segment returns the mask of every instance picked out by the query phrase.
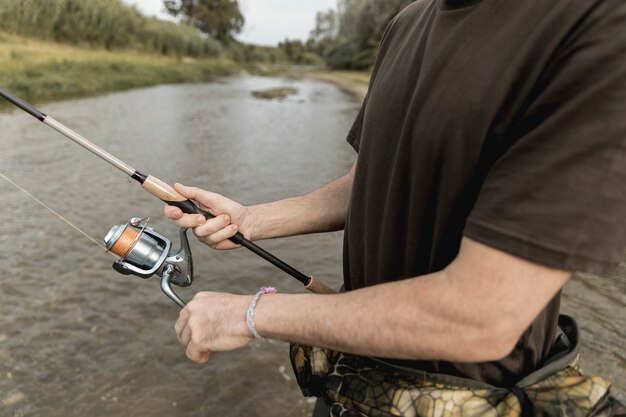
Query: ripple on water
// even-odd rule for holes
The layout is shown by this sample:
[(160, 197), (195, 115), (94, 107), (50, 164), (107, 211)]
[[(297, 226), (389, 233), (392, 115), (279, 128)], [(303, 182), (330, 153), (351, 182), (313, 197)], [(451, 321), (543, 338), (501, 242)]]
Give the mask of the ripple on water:
[[(116, 416), (134, 417), (309, 416), (313, 406), (303, 398), (293, 380), (287, 381), (284, 374), (291, 371), (285, 343), (256, 344), (235, 353), (215, 355), (209, 366), (200, 367), (188, 362), (172, 331), (179, 310), (161, 294), (157, 281), (118, 276), (110, 267), (113, 260), (85, 238), (2, 181), (3, 205), (0, 211), (0, 242), (2, 275), (0, 292), (0, 401), (10, 399), (9, 413), (25, 417)], [(294, 102), (258, 102), (249, 91), (283, 86), (286, 80), (253, 77), (230, 79), (214, 84), (165, 86), (47, 105), (45, 110), (128, 162), (165, 180), (200, 186), (250, 204), (307, 192), (344, 174), (353, 163), (354, 153), (344, 140), (359, 105), (330, 84), (307, 81), (288, 81), (300, 91)], [(136, 216), (151, 216), (158, 230), (174, 239), (178, 231), (162, 217), (162, 205), (107, 165), (25, 115), (0, 113), (0, 165), (6, 174), (99, 240), (113, 226)], [(585, 369), (611, 376), (623, 393), (626, 374), (621, 349), (626, 343), (624, 309), (625, 269), (615, 278), (576, 278), (565, 292), (564, 307), (580, 319), (585, 336)], [(300, 284), (245, 252), (215, 253), (192, 242), (197, 276), (193, 288), (179, 291), (186, 300), (202, 289), (251, 294), (261, 286), (276, 285), (284, 292), (302, 291)], [(341, 282), (341, 233), (266, 242), (262, 245), (305, 272), (318, 276), (336, 287)]]

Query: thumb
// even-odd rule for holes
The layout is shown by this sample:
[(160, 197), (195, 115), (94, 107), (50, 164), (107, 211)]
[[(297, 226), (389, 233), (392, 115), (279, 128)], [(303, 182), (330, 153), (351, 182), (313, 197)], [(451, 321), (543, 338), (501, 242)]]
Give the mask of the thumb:
[(178, 183), (175, 183), (174, 186), (175, 190), (185, 197), (189, 199), (197, 199), (201, 191), (199, 188), (186, 186), (182, 184)]
[(224, 197), (218, 194), (214, 193), (195, 187), (191, 187), (176, 183), (175, 188), (179, 193), (185, 197), (203, 205), (207, 209), (210, 211), (224, 211), (228, 209), (227, 204), (224, 204)]

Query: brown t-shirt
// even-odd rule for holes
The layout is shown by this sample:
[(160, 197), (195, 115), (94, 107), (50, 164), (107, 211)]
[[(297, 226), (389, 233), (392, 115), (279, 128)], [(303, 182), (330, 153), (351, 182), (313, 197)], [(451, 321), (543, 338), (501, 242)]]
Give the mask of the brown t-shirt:
[[(626, 2), (622, 0), (424, 0), (413, 3), (396, 17), (385, 34), (373, 72), (369, 92), (348, 139), (359, 154), (345, 236), (345, 286), (349, 290), (427, 274), (444, 269), (457, 256), (463, 236), (534, 262), (559, 269), (606, 274), (623, 259), (626, 239)], [(404, 363), (419, 369), (467, 377), (499, 385), (509, 386), (542, 365), (549, 355), (556, 334), (559, 300), (557, 296), (526, 332), (511, 355), (502, 361), (477, 364), (413, 361)]]

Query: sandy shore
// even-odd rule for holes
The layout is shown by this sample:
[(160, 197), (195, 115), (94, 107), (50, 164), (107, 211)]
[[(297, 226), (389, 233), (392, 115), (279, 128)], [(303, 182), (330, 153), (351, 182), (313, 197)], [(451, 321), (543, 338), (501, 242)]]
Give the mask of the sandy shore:
[(335, 71), (312, 71), (300, 74), (304, 77), (326, 82), (333, 83), (346, 92), (354, 96), (357, 100), (362, 101), (365, 97), (367, 93), (370, 74), (365, 72)]

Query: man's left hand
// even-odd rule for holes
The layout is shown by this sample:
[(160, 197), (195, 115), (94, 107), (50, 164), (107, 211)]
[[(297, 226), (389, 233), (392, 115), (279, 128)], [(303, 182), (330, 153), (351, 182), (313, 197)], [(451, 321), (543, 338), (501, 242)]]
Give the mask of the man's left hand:
[(253, 297), (249, 296), (242, 296), (205, 292), (197, 294), (181, 312), (179, 318), (176, 323), (175, 328), (179, 341), (186, 349), (187, 358), (197, 363), (202, 364), (209, 362), (211, 352), (220, 351), (232, 351), (246, 346), (253, 339), (246, 324), (246, 315), (248, 307)]

